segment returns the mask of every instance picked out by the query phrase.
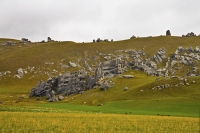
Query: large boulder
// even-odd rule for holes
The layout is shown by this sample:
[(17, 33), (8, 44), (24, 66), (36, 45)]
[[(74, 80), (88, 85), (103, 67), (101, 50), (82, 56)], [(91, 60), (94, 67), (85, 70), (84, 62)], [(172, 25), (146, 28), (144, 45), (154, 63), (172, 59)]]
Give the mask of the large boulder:
[(19, 79), (23, 78), (24, 74), (28, 72), (26, 71), (25, 71), (21, 68), (19, 68), (14, 76), (15, 77)]
[(72, 67), (76, 67), (77, 65), (75, 63), (71, 62), (69, 62), (69, 65)]
[(51, 38), (49, 36), (47, 39), (47, 42), (51, 42)]
[(25, 43), (30, 42), (29, 39), (25, 38), (23, 38), (19, 41), (22, 43)]
[(7, 41), (6, 44), (7, 46), (11, 46), (14, 45), (14, 42), (10, 41)]
[(65, 98), (61, 95), (59, 95), (58, 98), (59, 101), (63, 100)]
[(99, 37), (96, 41), (97, 42), (101, 42), (102, 41)]
[(170, 30), (167, 30), (166, 32), (166, 36), (171, 36), (171, 34)]
[(196, 46), (196, 48), (194, 50), (195, 53), (199, 53), (200, 51), (200, 47), (198, 46)]
[(124, 87), (124, 89), (122, 90), (127, 91), (128, 89), (128, 87)]
[(103, 77), (109, 77), (109, 78), (114, 76), (115, 75), (121, 74), (125, 71), (127, 67), (127, 63), (126, 61), (119, 58), (115, 58), (117, 59), (111, 59), (113, 60), (106, 61), (100, 64), (99, 69), (101, 69), (102, 74), (103, 72)]
[(131, 39), (136, 38), (136, 36), (134, 35), (129, 38)]
[(107, 89), (112, 87), (114, 85), (110, 83), (112, 82), (109, 82), (112, 80), (106, 80), (100, 83), (100, 90), (105, 91), (103, 90), (107, 90)]
[(41, 97), (37, 97), (36, 100), (39, 101), (41, 100)]
[(132, 75), (122, 75), (123, 78), (128, 78), (126, 79), (133, 78), (135, 77)]
[(38, 97), (42, 96), (46, 96), (46, 100), (52, 102), (53, 102), (58, 100), (62, 98), (60, 97), (57, 98), (56, 95), (58, 94), (62, 96), (67, 95), (67, 96), (73, 94), (79, 93), (87, 89), (90, 89), (94, 87), (99, 79), (98, 77), (97, 79), (96, 73), (92, 76), (87, 75), (87, 72), (83, 69), (73, 73), (68, 72), (64, 74), (57, 76), (59, 77), (54, 77), (49, 79), (45, 82), (41, 81), (37, 84), (35, 88), (32, 89), (29, 95), (29, 97), (38, 96)]

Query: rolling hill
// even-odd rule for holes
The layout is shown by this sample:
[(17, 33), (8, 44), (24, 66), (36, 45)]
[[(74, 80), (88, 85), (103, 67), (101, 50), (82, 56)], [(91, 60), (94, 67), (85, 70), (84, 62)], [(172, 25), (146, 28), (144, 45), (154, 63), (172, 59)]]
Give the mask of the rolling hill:
[[(134, 114), (152, 114), (150, 115), (161, 114), (183, 116), (193, 116), (197, 117), (200, 106), (200, 84), (199, 69), (200, 65), (198, 60), (189, 56), (190, 53), (199, 54), (200, 52), (194, 52), (196, 47), (200, 46), (200, 37), (186, 37), (164, 36), (157, 37), (151, 37), (137, 38), (111, 42), (104, 42), (94, 43), (92, 42), (78, 43), (66, 41), (60, 42), (45, 42), (20, 43), (20, 40), (10, 39), (0, 39), (0, 44), (4, 44), (8, 41), (16, 42), (12, 46), (4, 45), (0, 45), (0, 101), (2, 101), (2, 106), (8, 106), (13, 105), (30, 107), (28, 106), (69, 109), (72, 110), (97, 111), (119, 113), (131, 112)], [(140, 55), (142, 60), (149, 59), (157, 64), (157, 68), (164, 68), (170, 57), (169, 65), (172, 65), (172, 60), (175, 60), (174, 53), (178, 50), (185, 49), (177, 54), (181, 59), (181, 56), (192, 58), (192, 64), (187, 64), (181, 63), (179, 59), (175, 59), (178, 63), (174, 64), (175, 75), (169, 72), (169, 76), (159, 75), (147, 75), (146, 71), (140, 69), (131, 69), (134, 67), (128, 67), (123, 73), (111, 78), (114, 85), (102, 92), (97, 85), (94, 89), (87, 90), (82, 94), (74, 94), (65, 97), (62, 101), (54, 103), (48, 103), (44, 96), (40, 101), (36, 101), (36, 97), (28, 98), (31, 88), (35, 87), (40, 80), (46, 81), (51, 77), (56, 77), (67, 72), (75, 72), (83, 68), (91, 75), (95, 73), (94, 71), (100, 63), (105, 62), (119, 57), (128, 62), (136, 61), (136, 57), (129, 54), (133, 51), (142, 52)], [(160, 61), (153, 60), (153, 57), (163, 47), (166, 57)], [(15, 77), (20, 67), (23, 71), (23, 76), (19, 77)], [(121, 75), (134, 75), (134, 78), (127, 79), (122, 77)], [(196, 67), (195, 76), (187, 74), (193, 72), (194, 67)], [(76, 64), (76, 67), (71, 66), (69, 62)], [(189, 48), (192, 48), (192, 52), (185, 51)], [(160, 87), (164, 85), (169, 85), (169, 87)], [(124, 91), (125, 87), (127, 87), (128, 91)]]

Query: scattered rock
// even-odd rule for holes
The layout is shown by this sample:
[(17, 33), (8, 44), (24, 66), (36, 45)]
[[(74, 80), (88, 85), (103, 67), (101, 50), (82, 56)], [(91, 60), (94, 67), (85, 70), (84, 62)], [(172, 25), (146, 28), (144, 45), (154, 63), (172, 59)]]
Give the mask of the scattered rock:
[(14, 76), (15, 77), (19, 79), (23, 78), (24, 74), (24, 72), (22, 68), (19, 68)]
[(133, 78), (135, 77), (132, 75), (122, 75), (123, 78), (128, 78), (126, 79)]
[(188, 33), (186, 35), (182, 35), (182, 37), (190, 37), (195, 36), (197, 35), (192, 32)]
[(61, 95), (59, 95), (58, 98), (59, 101), (64, 99), (65, 98)]
[(62, 65), (61, 68), (66, 69), (70, 67), (67, 65)]
[(84, 94), (84, 91), (80, 91), (79, 94)]
[(47, 62), (44, 64), (49, 65), (53, 65), (55, 63), (53, 62)]
[(195, 84), (197, 82), (193, 81), (192, 80), (192, 84)]
[(22, 95), (18, 97), (23, 98), (25, 97)]
[(11, 41), (7, 41), (6, 44), (7, 46), (11, 46), (15, 44)]
[(39, 101), (41, 100), (41, 97), (37, 97), (36, 100)]
[(22, 38), (21, 41), (24, 42), (28, 42), (28, 39), (26, 38)]
[(29, 41), (30, 40), (26, 38), (22, 38), (20, 41), (21, 43), (25, 43)]
[(101, 42), (102, 41), (99, 37), (96, 41), (97, 42)]
[(72, 67), (77, 67), (77, 65), (75, 63), (71, 62), (69, 62), (69, 65)]
[[(78, 64), (71, 62), (68, 64), (72, 67), (80, 66), (85, 64), (84, 69), (80, 71), (74, 72), (68, 72), (52, 78), (44, 82), (42, 81), (38, 83), (36, 87), (31, 90), (30, 97), (33, 96), (39, 97), (42, 96), (46, 96), (46, 99), (51, 102), (59, 100), (59, 95), (66, 96), (74, 94), (81, 94), (85, 91), (90, 89), (99, 88), (102, 90), (106, 90), (114, 85), (110, 81), (113, 76), (119, 76), (120, 74), (124, 78), (134, 78), (134, 75), (122, 75), (125, 71), (129, 68), (136, 70), (140, 70), (144, 72), (148, 75), (151, 75), (159, 77), (166, 77), (179, 78), (183, 75), (178, 76), (178, 72), (180, 72), (182, 67), (187, 64), (188, 65), (192, 65), (192, 67), (189, 66), (187, 75), (192, 76), (190, 75), (198, 76), (198, 69), (197, 65), (198, 58), (200, 61), (199, 50), (199, 46), (194, 49), (191, 47), (186, 48), (186, 49), (181, 46), (179, 46), (177, 50), (169, 57), (165, 57), (165, 48), (160, 48), (157, 53), (156, 52), (152, 58), (147, 58), (144, 54), (144, 49), (142, 50), (129, 49), (114, 51), (118, 54), (116, 55), (112, 53), (110, 54), (105, 54), (97, 52), (99, 58), (105, 58), (107, 61), (97, 63), (93, 63), (93, 65), (89, 64), (91, 61), (95, 61), (95, 59), (92, 60), (91, 58), (77, 60)], [(160, 90), (164, 90), (162, 89), (173, 87), (168, 84), (164, 84), (152, 88), (153, 91)], [(24, 69), (19, 69), (17, 73), (16, 77), (21, 78), (25, 73)], [(68, 66), (63, 64), (63, 62), (56, 67), (61, 68), (68, 68)], [(51, 72), (45, 72), (50, 76), (53, 72), (58, 73), (59, 68), (54, 71), (48, 70)], [(182, 79), (181, 83), (187, 84), (189, 82)], [(96, 42), (107, 41), (107, 39), (102, 40), (99, 38)], [(35, 70), (31, 72), (33, 72), (36, 74), (42, 70)], [(179, 82), (175, 86), (181, 85)], [(52, 94), (52, 90), (54, 90), (54, 94)], [(89, 75), (88, 71), (92, 72)], [(30, 69), (27, 70), (31, 71)]]
[(104, 42), (109, 42), (109, 40), (108, 39), (104, 39)]
[(104, 82), (100, 83), (100, 90), (105, 91), (103, 90), (107, 90), (107, 89), (112, 87), (113, 85), (109, 83), (109, 80), (105, 80), (107, 81), (102, 81)]
[(122, 90), (127, 91), (128, 89), (128, 87), (124, 87), (124, 89)]

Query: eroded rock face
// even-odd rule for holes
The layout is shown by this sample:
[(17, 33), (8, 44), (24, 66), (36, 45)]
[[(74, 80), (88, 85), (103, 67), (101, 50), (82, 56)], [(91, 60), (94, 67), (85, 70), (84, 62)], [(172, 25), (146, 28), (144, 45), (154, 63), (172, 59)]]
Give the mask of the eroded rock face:
[(66, 73), (57, 77), (51, 78), (45, 82), (41, 81), (37, 84), (35, 88), (32, 89), (29, 95), (29, 97), (38, 96), (46, 96), (46, 99), (51, 102), (61, 100), (63, 99), (60, 97), (57, 98), (56, 95), (59, 94), (66, 95), (66, 96), (77, 93), (93, 88), (99, 80), (100, 75), (99, 77), (98, 73), (94, 73), (96, 74), (92, 76), (87, 75), (87, 72), (84, 70), (80, 70), (80, 71), (72, 73)]
[(61, 94), (67, 96), (73, 94), (80, 93), (93, 88), (97, 85), (100, 86), (100, 90), (105, 90), (111, 87), (112, 87), (112, 85), (109, 80), (107, 80), (103, 82), (98, 82), (100, 81), (105, 77), (112, 77), (113, 75), (122, 74), (123, 72), (126, 68), (126, 62), (122, 60), (118, 59), (114, 59), (114, 60), (107, 61), (102, 63), (95, 69), (94, 74), (95, 75), (88, 75), (86, 71), (82, 69), (82, 70), (72, 73), (68, 72), (57, 77), (51, 78), (46, 81), (47, 82), (40, 81), (36, 86), (36, 87), (31, 90), (29, 97), (36, 96), (46, 96), (46, 99), (51, 102), (59, 100), (60, 99), (55, 96)]
[(156, 53), (157, 54), (152, 57), (154, 61), (158, 62), (156, 63), (161, 63), (163, 60), (164, 59), (166, 58), (165, 53), (165, 49), (164, 48), (160, 48), (162, 49), (158, 49), (160, 50)]
[(127, 62), (123, 60), (119, 59), (121, 58), (117, 58), (115, 59), (101, 63), (100, 65), (101, 73), (103, 73), (103, 77), (113, 77), (114, 75), (121, 74), (126, 70), (127, 66)]
[(36, 96), (45, 96), (47, 91), (51, 90), (52, 86), (52, 84), (50, 80), (49, 80), (46, 82), (40, 81), (36, 86), (36, 87), (31, 89), (31, 91), (29, 95), (29, 97)]
[(104, 91), (107, 90), (107, 89), (112, 87), (113, 85), (111, 81), (112, 80), (106, 80), (104, 81), (99, 83), (100, 85), (100, 90)]
[[(41, 81), (37, 84), (35, 88), (32, 89), (29, 96), (38, 96), (36, 97), (46, 96), (46, 99), (51, 102), (62, 100), (61, 96), (67, 96), (73, 94), (83, 94), (84, 91), (98, 87), (102, 90), (106, 90), (114, 85), (110, 80), (114, 76), (120, 76), (126, 78), (133, 78), (133, 75), (121, 75), (129, 68), (136, 70), (140, 70), (144, 72), (148, 75), (168, 77), (168, 78), (173, 77), (180, 77), (175, 73), (181, 70), (181, 67), (188, 66), (188, 65), (192, 66), (190, 71), (185, 76), (195, 76), (199, 75), (199, 71), (197, 66), (194, 65), (200, 60), (200, 50), (199, 45), (193, 49), (192, 47), (184, 48), (180, 45), (171, 56), (166, 57), (165, 52), (166, 54), (165, 48), (160, 48), (157, 53), (154, 54), (151, 58), (147, 57), (145, 52), (141, 50), (128, 49), (126, 50), (120, 50), (116, 51), (117, 55), (112, 54), (114, 53), (106, 54), (98, 53), (99, 57), (103, 59), (106, 57), (111, 57), (106, 59), (106, 61), (97, 63), (94, 65), (89, 64), (90, 60), (85, 58), (77, 61), (78, 66), (73, 62), (69, 62), (69, 66), (75, 67), (77, 66), (81, 69), (80, 65), (83, 65), (82, 69), (76, 72), (68, 72), (60, 75), (56, 77), (52, 77), (45, 82)], [(156, 87), (158, 91), (159, 90), (171, 87), (168, 85), (161, 85)], [(22, 75), (24, 70), (19, 69), (17, 73)], [(90, 71), (93, 74), (89, 74)], [(60, 65), (63, 66), (63, 64)]]

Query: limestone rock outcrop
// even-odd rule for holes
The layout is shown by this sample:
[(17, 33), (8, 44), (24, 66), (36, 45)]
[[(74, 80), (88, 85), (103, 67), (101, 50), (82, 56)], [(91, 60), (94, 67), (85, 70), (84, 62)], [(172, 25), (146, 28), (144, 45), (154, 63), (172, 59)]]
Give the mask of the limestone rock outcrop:
[(166, 32), (166, 36), (171, 36), (171, 34), (170, 30), (167, 30)]

